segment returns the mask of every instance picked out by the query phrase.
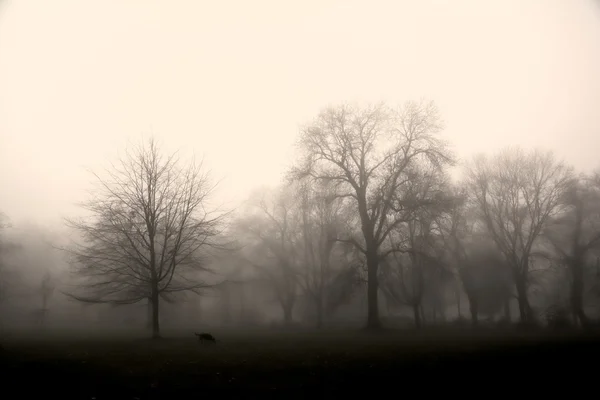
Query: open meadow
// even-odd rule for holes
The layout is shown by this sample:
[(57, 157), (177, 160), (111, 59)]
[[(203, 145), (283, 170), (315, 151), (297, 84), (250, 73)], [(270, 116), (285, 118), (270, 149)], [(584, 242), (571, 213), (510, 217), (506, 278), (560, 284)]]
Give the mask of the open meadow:
[(2, 376), (5, 388), (11, 385), (22, 397), (38, 393), (66, 398), (109, 399), (123, 398), (132, 399), (200, 397), (207, 394), (233, 396), (258, 394), (279, 397), (301, 397), (312, 394), (335, 395), (346, 393), (388, 393), (390, 389), (399, 393), (428, 390), (452, 393), (451, 384), (467, 388), (471, 385), (490, 385), (510, 391), (523, 387), (539, 390), (557, 387), (574, 372), (585, 382), (590, 360), (597, 360), (600, 353), (600, 341), (580, 333), (545, 334), (537, 333), (432, 329), (419, 332), (389, 330), (377, 333), (358, 331), (288, 332), (250, 331), (215, 331), (218, 342), (201, 344), (191, 333), (174, 332), (162, 339), (155, 340), (133, 337), (102, 335), (75, 338), (61, 337), (10, 337), (5, 340), (2, 355)]

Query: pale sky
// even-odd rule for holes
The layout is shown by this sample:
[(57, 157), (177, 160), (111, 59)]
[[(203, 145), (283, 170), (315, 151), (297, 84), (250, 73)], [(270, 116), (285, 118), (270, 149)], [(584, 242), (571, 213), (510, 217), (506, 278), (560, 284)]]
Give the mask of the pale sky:
[(83, 190), (91, 179), (83, 167), (99, 168), (124, 151), (126, 144), (153, 133), (168, 149), (202, 156), (216, 178), (223, 177), (219, 197), (234, 203), (244, 199), (253, 187), (276, 184), (290, 160), (300, 125), (310, 120), (325, 106), (346, 101), (399, 103), (423, 97), (436, 101), (447, 127), (444, 133), (460, 157), (468, 157), (477, 152), (491, 152), (505, 145), (545, 146), (581, 170), (600, 166), (600, 8), (594, 0), (364, 0), (240, 1), (128, 0), (0, 0), (0, 207), (15, 223), (27, 219), (46, 224), (58, 223), (61, 217), (78, 212), (73, 203), (83, 199)]

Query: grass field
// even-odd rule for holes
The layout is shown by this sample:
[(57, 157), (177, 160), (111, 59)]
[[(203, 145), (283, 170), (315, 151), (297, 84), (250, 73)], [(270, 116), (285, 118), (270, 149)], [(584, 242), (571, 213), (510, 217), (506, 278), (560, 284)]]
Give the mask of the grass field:
[[(4, 391), (10, 386), (23, 398), (34, 392), (64, 398), (108, 399), (195, 398), (216, 394), (234, 398), (259, 393), (276, 397), (295, 398), (318, 394), (364, 393), (370, 386), (376, 394), (396, 390), (398, 395), (404, 392), (444, 389), (450, 396), (457, 387), (468, 388), (474, 380), (478, 386), (485, 382), (497, 385), (539, 385), (537, 374), (547, 382), (565, 382), (569, 374), (576, 373), (582, 377), (590, 361), (595, 365), (600, 359), (600, 342), (589, 336), (484, 331), (456, 330), (426, 330), (421, 332), (407, 331), (389, 331), (370, 333), (360, 331), (290, 332), (255, 331), (251, 332), (214, 331), (218, 344), (200, 344), (191, 332), (185, 336), (177, 335), (158, 340), (130, 337), (99, 336), (84, 338), (19, 336), (5, 339), (1, 375)], [(526, 379), (519, 381), (520, 371)]]

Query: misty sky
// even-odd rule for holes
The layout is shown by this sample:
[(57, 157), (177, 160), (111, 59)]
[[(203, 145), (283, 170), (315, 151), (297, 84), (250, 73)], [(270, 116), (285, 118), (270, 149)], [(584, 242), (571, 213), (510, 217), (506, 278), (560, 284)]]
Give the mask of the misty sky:
[(0, 208), (17, 223), (27, 218), (47, 224), (78, 211), (73, 204), (83, 198), (90, 177), (83, 167), (99, 168), (123, 151), (128, 142), (153, 134), (165, 144), (168, 151), (181, 148), (184, 155), (203, 155), (214, 176), (225, 178), (218, 195), (224, 200), (241, 201), (254, 186), (276, 184), (291, 158), (299, 126), (314, 117), (322, 107), (344, 101), (397, 102), (424, 97), (437, 102), (447, 127), (445, 134), (461, 158), (507, 145), (539, 145), (552, 149), (581, 170), (600, 167), (600, 8), (594, 0), (461, 0), (268, 1), (30, 0), (0, 0)]

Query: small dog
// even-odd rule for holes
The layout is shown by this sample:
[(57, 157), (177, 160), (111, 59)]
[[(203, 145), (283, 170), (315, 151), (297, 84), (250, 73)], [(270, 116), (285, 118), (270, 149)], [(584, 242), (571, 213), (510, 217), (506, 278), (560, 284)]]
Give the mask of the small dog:
[(216, 338), (212, 335), (209, 333), (195, 333), (201, 343), (205, 343), (203, 342), (206, 341), (212, 342), (216, 344)]

